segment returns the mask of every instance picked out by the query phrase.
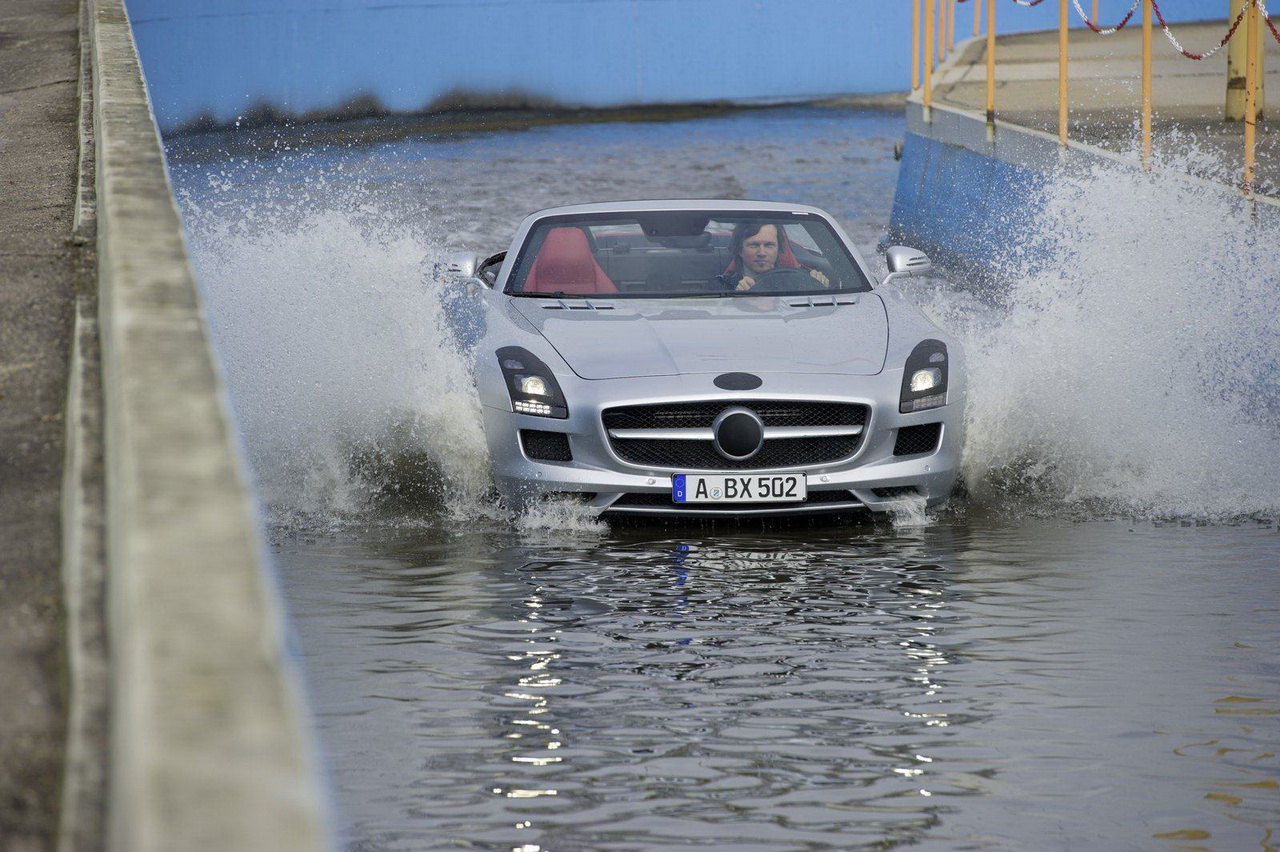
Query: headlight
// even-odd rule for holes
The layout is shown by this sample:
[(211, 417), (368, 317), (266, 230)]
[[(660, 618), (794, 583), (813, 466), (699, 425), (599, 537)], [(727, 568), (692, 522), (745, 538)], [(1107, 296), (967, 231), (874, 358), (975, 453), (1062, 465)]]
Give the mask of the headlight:
[(545, 379), (540, 376), (534, 376), (518, 375), (516, 378), (516, 385), (521, 393), (533, 396), (545, 397), (549, 397), (550, 393)]
[(900, 413), (908, 413), (940, 407), (946, 403), (948, 371), (948, 356), (945, 344), (937, 340), (925, 340), (916, 346), (906, 361), (900, 399)]
[(533, 354), (520, 347), (502, 347), (496, 353), (508, 390), (513, 410), (518, 413), (563, 419), (568, 417), (567, 404), (559, 386), (549, 368)]
[(913, 371), (910, 380), (910, 391), (913, 393), (921, 393), (934, 388), (941, 384), (942, 378), (942, 371), (938, 368), (927, 368)]

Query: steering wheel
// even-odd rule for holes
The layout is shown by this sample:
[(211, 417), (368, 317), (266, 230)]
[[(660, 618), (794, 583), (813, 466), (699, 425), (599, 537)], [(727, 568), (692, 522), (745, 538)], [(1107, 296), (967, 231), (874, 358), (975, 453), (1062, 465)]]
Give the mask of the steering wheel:
[(775, 267), (754, 277), (757, 283), (749, 292), (765, 289), (772, 291), (779, 290), (799, 290), (810, 289), (820, 286), (819, 282), (811, 276), (809, 270), (803, 268), (785, 267)]

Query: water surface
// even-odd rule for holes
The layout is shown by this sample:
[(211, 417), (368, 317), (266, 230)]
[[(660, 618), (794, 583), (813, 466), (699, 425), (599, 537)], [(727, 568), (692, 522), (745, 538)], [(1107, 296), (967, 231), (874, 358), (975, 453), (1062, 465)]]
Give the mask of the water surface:
[(1189, 839), (1211, 849), (1264, 849), (1275, 826), (1280, 672), (1272, 653), (1280, 639), (1280, 536), (1274, 529), (1037, 522), (998, 524), (951, 521), (905, 532), (886, 526), (718, 535), (614, 534), (587, 541), (525, 534), (411, 531), (278, 542), (278, 557), (308, 671), (342, 820), (354, 849), (658, 850), (699, 844), (736, 849), (879, 849), (905, 842), (933, 849), (1184, 849)]
[(466, 359), (443, 335), (435, 261), (448, 250), (500, 250), (528, 211), (569, 202), (648, 197), (751, 197), (812, 203), (832, 211), (869, 256), (888, 223), (902, 122), (893, 114), (795, 108), (676, 123), (597, 125), (335, 147), (304, 146), (282, 134), (268, 155), (217, 157), (218, 137), (169, 150), (199, 277), (244, 440), (264, 501), (277, 567), (306, 673), (343, 844), (353, 850), (779, 850), (1272, 849), (1280, 822), (1280, 619), (1280, 440), (1276, 428), (1280, 300), (1267, 255), (1277, 236), (1225, 218), (1213, 200), (1158, 178), (1116, 172), (1056, 181), (1042, 222), (1011, 224), (1009, 243), (991, 251), (1001, 290), (984, 281), (919, 281), (908, 291), (929, 314), (964, 337), (972, 371), (964, 496), (946, 511), (813, 525), (608, 528), (566, 506), (513, 518), (488, 497), (487, 461)]

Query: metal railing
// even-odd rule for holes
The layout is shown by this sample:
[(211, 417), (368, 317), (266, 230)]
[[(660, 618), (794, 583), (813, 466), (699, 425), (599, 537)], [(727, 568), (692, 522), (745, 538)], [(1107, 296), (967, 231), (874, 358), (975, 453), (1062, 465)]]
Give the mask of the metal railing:
[[(1153, 33), (1157, 23), (1172, 46), (1185, 58), (1203, 61), (1230, 44), (1226, 118), (1244, 122), (1244, 147), (1241, 189), (1247, 197), (1256, 190), (1256, 128), (1260, 115), (1262, 84), (1262, 28), (1264, 24), (1279, 43), (1280, 31), (1265, 7), (1265, 0), (1230, 0), (1229, 29), (1216, 46), (1200, 54), (1189, 51), (1178, 41), (1165, 20), (1157, 0), (1135, 0), (1119, 23), (1108, 28), (1098, 25), (1098, 0), (1092, 0), (1091, 15), (1086, 15), (1079, 0), (1058, 0), (1058, 137), (1060, 145), (1067, 146), (1069, 135), (1069, 52), (1068, 48), (1069, 4), (1073, 5), (1087, 28), (1096, 35), (1109, 36), (1125, 28), (1141, 7), (1142, 47), (1141, 152), (1143, 168), (1150, 170), (1152, 158), (1152, 81)], [(920, 90), (928, 121), (933, 100), (933, 74), (954, 49), (955, 23), (959, 6), (970, 1), (974, 4), (973, 31), (975, 39), (983, 33), (983, 12), (985, 3), (986, 117), (990, 129), (995, 132), (996, 0), (912, 0), (912, 91)], [(1012, 0), (1021, 7), (1035, 7), (1046, 0)], [(1236, 69), (1243, 65), (1242, 80)], [(1234, 38), (1242, 28), (1241, 39)]]

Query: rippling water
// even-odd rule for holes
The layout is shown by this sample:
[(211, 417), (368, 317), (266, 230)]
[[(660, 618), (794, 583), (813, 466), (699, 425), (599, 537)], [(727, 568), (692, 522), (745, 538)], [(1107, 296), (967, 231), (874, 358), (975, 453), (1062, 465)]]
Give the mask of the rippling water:
[(903, 535), (886, 526), (772, 535), (612, 536), (593, 541), (427, 531), (279, 542), (278, 556), (309, 673), (332, 778), (352, 849), (656, 850), (701, 845), (729, 849), (883, 849), (900, 843), (935, 849), (1264, 849), (1276, 827), (1279, 729), (1280, 535), (1267, 528), (1035, 523), (1011, 525), (940, 524)]
[[(446, 250), (499, 250), (527, 211), (560, 203), (628, 197), (715, 196), (798, 200), (831, 209), (869, 255), (888, 221), (902, 120), (890, 114), (788, 109), (677, 123), (598, 125), (303, 149), (286, 136), (252, 159), (218, 153), (225, 136), (170, 146), (171, 162), (210, 319), (271, 527), (273, 551), (304, 664), (344, 846), (354, 852), (465, 848), (553, 852), (718, 848), (744, 850), (940, 849), (1273, 849), (1280, 826), (1280, 531), (1280, 441), (1274, 421), (1280, 304), (1272, 268), (1256, 261), (1275, 239), (1158, 179), (1103, 175), (1059, 181), (1045, 215), (994, 255), (1013, 291), (997, 298), (980, 283), (922, 282), (912, 291), (926, 310), (965, 336), (974, 368), (966, 472), (972, 495), (945, 512), (821, 526), (608, 528), (565, 506), (511, 519), (487, 498), (487, 462), (465, 361), (442, 336), (433, 262)], [(1196, 312), (1217, 291), (1230, 294), (1218, 312)]]

